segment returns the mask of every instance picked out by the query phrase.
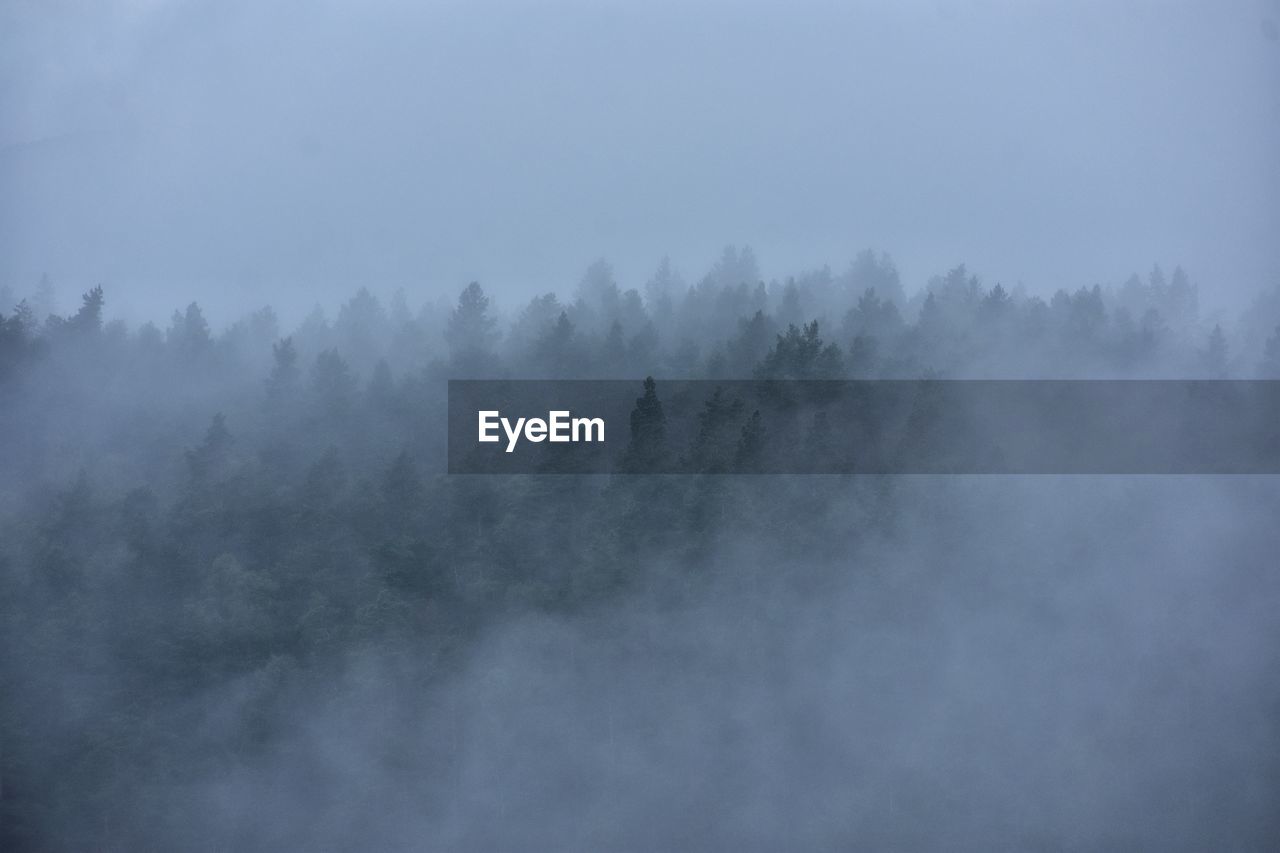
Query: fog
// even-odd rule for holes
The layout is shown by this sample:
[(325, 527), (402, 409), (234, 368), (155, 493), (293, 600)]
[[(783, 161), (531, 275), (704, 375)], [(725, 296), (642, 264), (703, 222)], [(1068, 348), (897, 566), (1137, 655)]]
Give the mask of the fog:
[[(761, 458), (837, 460), (823, 397), (795, 393), (784, 421), (760, 420), (730, 381), (1189, 379), (1213, 393), (1149, 414), (1151, 442), (1241, 436), (1253, 458), (1280, 470), (1280, 423), (1197, 433), (1205, 405), (1243, 384), (1272, 389), (1280, 373), (1280, 10), (1276, 3), (468, 4), (12, 1), (0, 7), (0, 848), (6, 851), (675, 850), (1267, 850), (1280, 838), (1280, 478), (1274, 475), (753, 475)], [(446, 474), (447, 381), (496, 378), (633, 382), (635, 405), (608, 432), (619, 465), (588, 476), (566, 456), (524, 474)], [(974, 445), (1000, 446), (1000, 417), (972, 411)], [(1133, 425), (1098, 411), (1053, 426), (1070, 438), (1081, 423)], [(929, 444), (915, 397), (901, 427)]]
[(318, 300), (332, 308), (356, 286), (426, 295), (478, 280), (501, 298), (565, 288), (598, 255), (611, 260), (623, 285), (639, 287), (664, 254), (685, 272), (706, 268), (727, 242), (754, 246), (766, 280), (825, 263), (840, 269), (865, 245), (890, 251), (910, 285), (961, 262), (1008, 289), (1021, 281), (1035, 294), (1121, 280), (1160, 259), (1195, 272), (1206, 306), (1238, 314), (1250, 294), (1280, 278), (1280, 49), (1275, 2), (1151, 3), (876, 2), (859, 4), (455, 3), (41, 2), (14, 0), (0, 14), (0, 283), (24, 293), (46, 272), (67, 300), (101, 282), (122, 317), (154, 320), (197, 298), (217, 320), (231, 320), (248, 302), (270, 302), (296, 320)]

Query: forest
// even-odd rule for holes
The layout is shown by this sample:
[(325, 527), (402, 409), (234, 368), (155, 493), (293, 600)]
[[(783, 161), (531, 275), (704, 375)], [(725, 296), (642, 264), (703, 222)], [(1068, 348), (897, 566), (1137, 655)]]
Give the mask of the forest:
[[(454, 378), (630, 379), (638, 383), (631, 452), (642, 455), (665, 379), (1139, 378), (1280, 379), (1280, 286), (1261, 293), (1238, 320), (1201, 311), (1198, 287), (1180, 267), (1044, 295), (984, 280), (961, 265), (908, 289), (889, 255), (864, 250), (847, 266), (765, 281), (750, 249), (729, 247), (702, 277), (686, 279), (666, 260), (642, 286), (626, 287), (602, 259), (565, 291), (501, 305), (479, 284), (376, 295), (372, 285), (286, 329), (268, 305), (216, 330), (193, 301), (161, 325), (113, 319), (110, 287), (92, 287), (60, 314), (53, 282), (0, 293), (0, 848), (7, 850), (686, 849), (1263, 849), (1280, 836), (1274, 804), (1280, 795), (1280, 578), (1275, 574), (1280, 493), (1273, 478), (1038, 478), (581, 475), (466, 476), (445, 474), (445, 383)], [(745, 453), (757, 439), (749, 411), (710, 399), (703, 422)]]

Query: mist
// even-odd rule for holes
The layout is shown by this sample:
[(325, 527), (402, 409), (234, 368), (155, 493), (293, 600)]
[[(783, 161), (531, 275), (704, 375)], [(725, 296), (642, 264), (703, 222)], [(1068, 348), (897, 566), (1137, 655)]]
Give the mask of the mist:
[[(12, 2), (0, 7), (0, 848), (6, 851), (675, 850), (1273, 850), (1280, 838), (1280, 482), (1270, 468), (1238, 474), (847, 474), (829, 399), (798, 394), (782, 420), (761, 419), (734, 385), (996, 380), (1194, 380), (1197, 387), (1273, 387), (1280, 374), (1280, 10), (1276, 3), (464, 3)], [(609, 415), (608, 468), (565, 454), (520, 473), (452, 474), (449, 382), (463, 380), (613, 380), (627, 417)], [(1078, 437), (1085, 422), (1203, 443), (1239, 435), (1245, 461), (1280, 459), (1280, 424), (1253, 421), (1195, 433), (1212, 395), (1119, 420), (1065, 413), (1050, 433)], [(993, 447), (1008, 421), (980, 409), (964, 422)], [(761, 474), (760, 460), (800, 457), (821, 474)], [(922, 409), (904, 396), (903, 433)]]
[(228, 320), (251, 298), (299, 320), (317, 300), (331, 308), (355, 286), (425, 295), (479, 280), (501, 298), (564, 289), (595, 256), (609, 258), (623, 283), (638, 288), (663, 255), (684, 271), (705, 268), (728, 242), (754, 246), (766, 280), (825, 263), (838, 270), (866, 245), (891, 252), (909, 284), (962, 262), (1009, 288), (1020, 282), (1034, 292), (1118, 282), (1160, 260), (1198, 271), (1206, 306), (1239, 313), (1250, 294), (1280, 278), (1280, 166), (1280, 54), (1274, 2), (1037, 4), (974, 2), (827, 4), (443, 3), (275, 4), (188, 2), (35, 3), (22, 0), (5, 6), (0, 64), (0, 281), (19, 291), (48, 273), (67, 300), (99, 283), (111, 290), (122, 317), (163, 320), (172, 305), (199, 299), (215, 319)]

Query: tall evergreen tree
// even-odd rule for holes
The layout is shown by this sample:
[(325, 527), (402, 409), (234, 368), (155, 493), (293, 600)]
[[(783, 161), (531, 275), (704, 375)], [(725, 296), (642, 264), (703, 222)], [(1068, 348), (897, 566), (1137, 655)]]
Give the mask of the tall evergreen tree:
[(233, 439), (223, 414), (219, 412), (214, 415), (203, 441), (197, 448), (186, 451), (185, 455), (192, 480), (198, 484), (204, 484), (224, 470), (228, 461)]
[(198, 360), (212, 350), (212, 339), (207, 321), (197, 303), (191, 302), (183, 312), (174, 311), (167, 337), (167, 343), (177, 354), (180, 359), (188, 362)]
[(734, 469), (745, 474), (758, 471), (763, 460), (765, 445), (765, 429), (762, 422), (760, 412), (756, 409), (746, 421), (741, 430), (734, 457)]
[(272, 345), (273, 357), (273, 366), (272, 371), (266, 382), (268, 399), (275, 402), (283, 401), (293, 396), (297, 389), (300, 379), (300, 371), (297, 365), (298, 355), (293, 343), (292, 337), (285, 337)]
[(348, 366), (336, 349), (330, 349), (319, 353), (312, 369), (312, 389), (323, 406), (331, 413), (340, 414), (348, 411), (353, 401), (356, 384)]
[(801, 329), (791, 324), (785, 334), (778, 335), (774, 346), (757, 369), (757, 379), (838, 379), (843, 371), (843, 361), (839, 347), (834, 344), (825, 345), (819, 336), (818, 321), (814, 320)]
[(68, 322), (68, 330), (80, 335), (91, 335), (99, 333), (102, 328), (102, 314), (104, 301), (103, 288), (99, 285), (84, 294), (82, 307)]
[(1258, 367), (1258, 374), (1260, 378), (1273, 379), (1280, 379), (1280, 325), (1276, 325), (1275, 329), (1264, 345), (1263, 357)]
[(666, 419), (662, 404), (656, 393), (656, 383), (653, 377), (647, 377), (643, 384), (644, 394), (636, 400), (635, 406), (630, 415), (630, 439), (622, 460), (623, 471), (637, 473), (661, 470), (668, 457)]
[(461, 293), (456, 307), (452, 311), (445, 333), (445, 339), (449, 346), (455, 368), (469, 371), (482, 370), (487, 367), (491, 348), (496, 340), (496, 320), (490, 313), (490, 301), (479, 284), (473, 281)]
[(1225, 378), (1227, 373), (1228, 348), (1225, 334), (1220, 326), (1216, 323), (1208, 338), (1206, 346), (1201, 355), (1202, 367), (1207, 376), (1211, 378)]

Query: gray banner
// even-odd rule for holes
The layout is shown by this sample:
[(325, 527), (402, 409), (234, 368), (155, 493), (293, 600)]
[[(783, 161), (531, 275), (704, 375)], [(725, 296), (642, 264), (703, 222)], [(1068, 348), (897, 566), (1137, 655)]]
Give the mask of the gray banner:
[(1086, 380), (757, 381), (631, 380), (451, 380), (448, 391), (448, 469), (450, 473), (574, 473), (1033, 474), (1280, 474), (1280, 381)]

